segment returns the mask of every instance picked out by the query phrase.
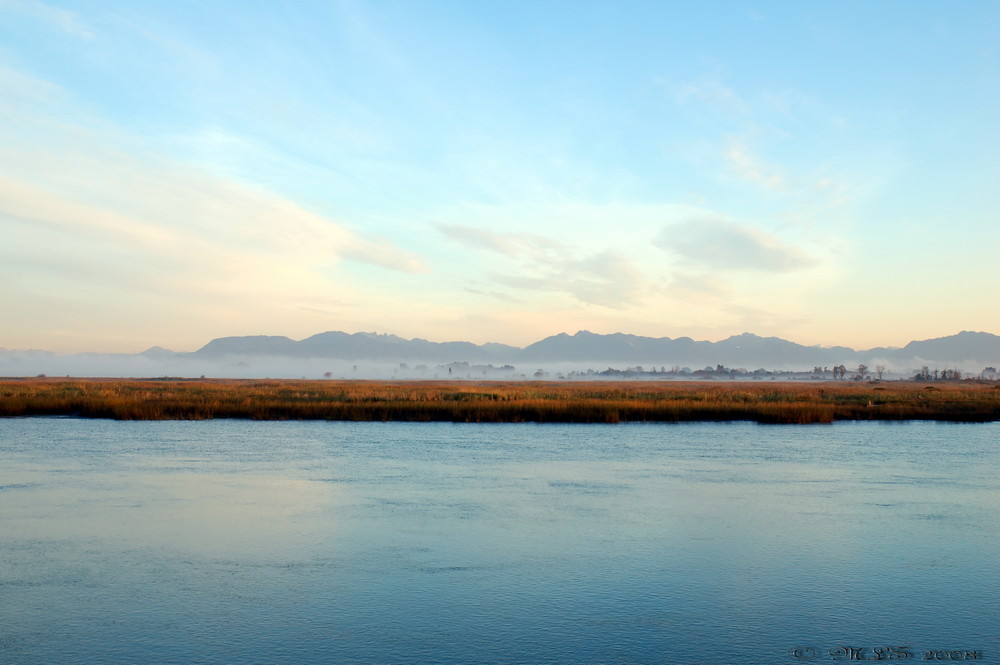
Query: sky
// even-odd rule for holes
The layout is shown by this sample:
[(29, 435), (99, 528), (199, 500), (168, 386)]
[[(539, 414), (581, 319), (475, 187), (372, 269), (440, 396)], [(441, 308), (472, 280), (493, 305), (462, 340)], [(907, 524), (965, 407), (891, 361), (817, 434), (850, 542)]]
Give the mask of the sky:
[(0, 0), (0, 348), (136, 353), (154, 345), (187, 352), (221, 336), (267, 334), (301, 339), (326, 330), (525, 345), (558, 332), (588, 331), (717, 340), (745, 332), (819, 345), (888, 346), (970, 330), (1000, 332), (1000, 1), (637, 2), (297, 1), (79, 1)]

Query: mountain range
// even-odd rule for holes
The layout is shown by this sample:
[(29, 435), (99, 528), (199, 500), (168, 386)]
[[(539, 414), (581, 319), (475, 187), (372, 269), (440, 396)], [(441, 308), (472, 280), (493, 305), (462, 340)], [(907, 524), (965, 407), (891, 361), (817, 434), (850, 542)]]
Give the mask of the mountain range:
[(721, 365), (731, 369), (812, 371), (814, 367), (832, 367), (842, 364), (852, 370), (862, 363), (873, 369), (882, 365), (892, 377), (911, 376), (924, 365), (932, 369), (956, 369), (977, 374), (989, 367), (1000, 367), (1000, 336), (983, 332), (962, 332), (952, 336), (911, 342), (902, 347), (857, 350), (842, 346), (828, 347), (803, 345), (783, 339), (744, 333), (716, 342), (667, 337), (653, 338), (622, 333), (598, 334), (586, 331), (553, 335), (524, 347), (493, 343), (479, 345), (465, 341), (435, 342), (387, 334), (328, 331), (298, 341), (282, 336), (245, 336), (216, 338), (194, 352), (175, 352), (157, 346), (137, 354), (113, 354), (91, 353), (61, 354), (34, 350), (0, 350), (0, 376), (112, 376), (116, 377), (197, 376), (240, 378), (288, 378), (330, 376), (349, 378), (528, 378), (538, 370), (565, 372), (641, 367), (694, 370)]
[(840, 346), (831, 347), (807, 346), (775, 337), (766, 337), (745, 333), (716, 342), (694, 340), (688, 337), (656, 338), (620, 333), (602, 334), (580, 331), (573, 335), (562, 333), (548, 337), (522, 348), (494, 343), (479, 345), (468, 342), (433, 342), (423, 339), (405, 339), (392, 334), (356, 333), (329, 331), (298, 341), (282, 336), (248, 336), (216, 338), (191, 355), (202, 358), (222, 358), (228, 356), (258, 356), (337, 359), (356, 361), (404, 362), (546, 363), (629, 363), (696, 366), (723, 364), (728, 366), (777, 368), (782, 367), (809, 368), (843, 363), (882, 362), (900, 365), (936, 363), (941, 364), (1000, 364), (1000, 337), (989, 333), (966, 331), (947, 337), (911, 342), (900, 348), (883, 347), (861, 350)]

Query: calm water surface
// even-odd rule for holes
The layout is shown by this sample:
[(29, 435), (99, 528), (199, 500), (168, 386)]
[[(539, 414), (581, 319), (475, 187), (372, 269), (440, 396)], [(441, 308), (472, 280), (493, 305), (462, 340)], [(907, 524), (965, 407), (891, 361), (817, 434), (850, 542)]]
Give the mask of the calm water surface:
[(719, 424), (589, 426), (208, 421), (202, 422), (122, 422), (67, 419), (0, 419), (0, 664), (77, 664), (556, 663), (729, 664), (834, 662), (839, 647), (857, 647), (870, 659), (879, 646), (908, 646), (916, 662), (928, 650), (978, 650), (977, 662), (1000, 663), (1000, 425), (845, 423), (816, 427)]

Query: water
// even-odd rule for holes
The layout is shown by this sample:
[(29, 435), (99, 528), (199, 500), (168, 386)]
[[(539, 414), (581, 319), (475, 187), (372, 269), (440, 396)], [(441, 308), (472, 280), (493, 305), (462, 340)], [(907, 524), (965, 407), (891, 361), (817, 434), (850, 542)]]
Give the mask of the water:
[(845, 423), (818, 427), (718, 424), (586, 426), (289, 422), (121, 422), (68, 419), (0, 419), (0, 664), (114, 664), (523, 663), (750, 664), (835, 662), (853, 655), (873, 659), (878, 648), (907, 646), (915, 661), (929, 655), (997, 663), (1000, 652), (999, 425)]

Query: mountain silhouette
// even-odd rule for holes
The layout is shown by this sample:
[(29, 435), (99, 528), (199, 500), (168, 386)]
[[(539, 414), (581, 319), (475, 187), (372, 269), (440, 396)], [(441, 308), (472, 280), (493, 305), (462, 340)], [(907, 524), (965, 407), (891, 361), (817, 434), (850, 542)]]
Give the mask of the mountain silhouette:
[(327, 331), (296, 342), (286, 337), (265, 336), (229, 337), (213, 340), (192, 355), (203, 357), (215, 357), (247, 355), (292, 357), (299, 358), (330, 358), (354, 360), (449, 362), (456, 361), (495, 361), (504, 360), (521, 350), (516, 347), (499, 344), (486, 344), (481, 346), (468, 342), (432, 342), (422, 339), (405, 339), (392, 334), (364, 333), (349, 334), (337, 331)]
[(390, 334), (327, 331), (298, 341), (282, 336), (260, 336), (226, 337), (213, 340), (188, 356), (218, 358), (229, 356), (260, 356), (401, 362), (544, 363), (625, 363), (662, 366), (713, 366), (718, 365), (749, 368), (808, 367), (883, 362), (898, 365), (921, 363), (953, 364), (974, 362), (983, 365), (1000, 365), (1000, 336), (989, 333), (964, 331), (952, 336), (912, 342), (900, 348), (879, 347), (866, 350), (856, 350), (843, 346), (827, 347), (803, 345), (776, 337), (764, 337), (749, 333), (742, 333), (717, 342), (697, 341), (689, 337), (648, 337), (622, 333), (604, 334), (580, 331), (572, 335), (561, 333), (540, 340), (523, 348), (497, 343), (478, 344), (462, 341), (434, 342), (419, 338), (407, 339)]

